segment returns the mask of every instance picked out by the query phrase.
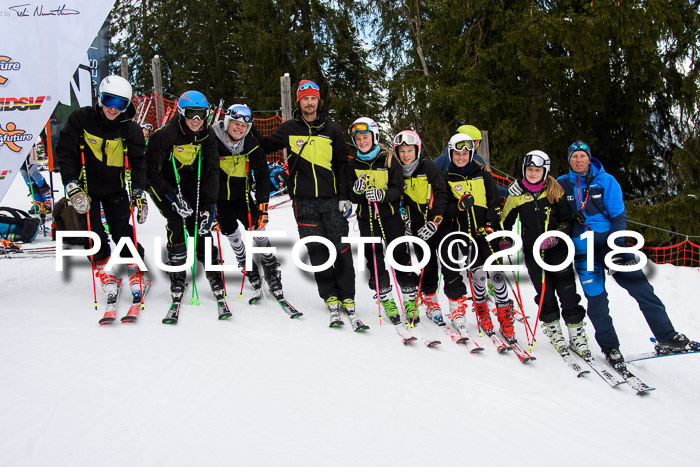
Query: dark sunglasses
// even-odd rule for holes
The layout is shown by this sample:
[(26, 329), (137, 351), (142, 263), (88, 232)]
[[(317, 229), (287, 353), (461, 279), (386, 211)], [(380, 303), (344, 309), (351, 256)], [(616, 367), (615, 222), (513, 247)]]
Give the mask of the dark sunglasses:
[(123, 113), (127, 108), (130, 102), (130, 100), (126, 98), (106, 93), (103, 93), (100, 98), (100, 101), (103, 107), (110, 108), (114, 108)]

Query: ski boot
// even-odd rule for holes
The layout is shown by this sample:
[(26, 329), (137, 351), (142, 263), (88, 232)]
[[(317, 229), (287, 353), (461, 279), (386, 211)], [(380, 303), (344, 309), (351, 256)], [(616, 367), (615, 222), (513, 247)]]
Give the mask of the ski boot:
[(108, 302), (112, 299), (116, 298), (118, 291), (117, 280), (112, 271), (105, 271), (105, 267), (109, 259), (109, 257), (103, 260), (98, 260), (94, 262), (94, 271), (95, 275), (100, 281), (103, 290), (108, 298)]
[(686, 348), (690, 341), (684, 334), (679, 333), (675, 333), (671, 338), (662, 343), (656, 345), (658, 353), (672, 353)]
[(569, 335), (569, 342), (570, 346), (574, 351), (580, 355), (584, 355), (586, 353), (590, 354), (590, 351), (587, 345), (587, 338), (584, 327), (584, 321), (574, 324), (567, 324)]
[(144, 272), (139, 269), (138, 265), (134, 264), (127, 264), (127, 270), (129, 277), (129, 283), (132, 296), (134, 301), (141, 301), (141, 295), (143, 285), (144, 287), (145, 278)]
[(515, 344), (517, 341), (514, 331), (513, 320), (513, 314), (512, 301), (502, 302), (497, 304), (497, 316), (500, 326), (500, 333), (509, 344)]
[(420, 323), (419, 310), (415, 307), (416, 303), (417, 291), (415, 287), (405, 287), (407, 288), (402, 288), (401, 292), (403, 301), (404, 310), (406, 318), (407, 324), (415, 325)]
[(444, 326), (445, 324), (439, 303), (438, 302), (438, 297), (437, 291), (432, 294), (421, 293), (422, 302), (426, 305), (427, 309), (425, 315), (430, 319), (440, 326)]
[[(181, 266), (185, 264), (187, 257), (187, 252), (184, 244), (172, 245), (167, 245), (169, 258), (168, 264), (171, 266)], [(186, 272), (184, 271), (172, 272), (168, 272), (171, 282), (170, 290), (172, 295), (180, 294), (184, 294), (186, 283)]]
[(350, 298), (347, 298), (342, 301), (342, 307), (348, 316), (354, 331), (357, 332), (361, 332), (369, 329), (369, 326), (365, 325), (360, 319), (358, 319), (355, 313), (356, 309), (356, 305), (354, 299)]
[(467, 324), (465, 316), (468, 304), (465, 295), (456, 300), (449, 299), (450, 313), (449, 317), (455, 330), (459, 333), (462, 338), (468, 338), (469, 336), (467, 328)]
[(621, 353), (618, 346), (608, 350), (604, 352), (606, 360), (614, 367), (618, 364), (624, 363), (624, 358)]
[(284, 299), (281, 281), (281, 273), (278, 268), (279, 264), (276, 261), (270, 264), (264, 264), (263, 262), (262, 269), (263, 267), (265, 281), (267, 282), (269, 290), (274, 297), (278, 300)]
[(239, 270), (243, 273), (245, 272), (245, 276), (250, 284), (255, 290), (259, 290), (262, 284), (257, 264), (253, 260), (251, 270), (247, 271), (245, 271), (245, 258), (243, 260), (239, 260), (238, 263)]
[(567, 350), (566, 343), (560, 326), (560, 322), (558, 320), (550, 323), (542, 323), (542, 330), (544, 334), (548, 337), (555, 348), (561, 353), (563, 348), (563, 350)]
[(380, 290), (379, 297), (379, 301), (383, 310), (385, 314), (392, 324), (396, 325), (401, 324), (402, 320), (397, 306), (392, 296), (391, 291), (391, 287), (387, 287)]
[(475, 311), (478, 324), (480, 329), (484, 331), (488, 335), (494, 334), (494, 329), (493, 324), (491, 320), (489, 308), (487, 302), (482, 302), (480, 303), (475, 303)]
[(342, 310), (342, 304), (336, 296), (329, 296), (325, 301), (326, 307), (330, 313), (330, 327), (339, 327), (345, 325), (340, 315), (340, 311)]

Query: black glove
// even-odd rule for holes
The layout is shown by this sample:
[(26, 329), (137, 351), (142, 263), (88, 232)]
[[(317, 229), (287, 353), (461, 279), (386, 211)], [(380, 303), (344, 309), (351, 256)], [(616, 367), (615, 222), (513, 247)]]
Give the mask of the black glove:
[(90, 207), (90, 203), (89, 199), (86, 194), (83, 190), (78, 184), (77, 180), (73, 180), (66, 184), (66, 195), (76, 211), (80, 214), (85, 214), (89, 211)]
[(365, 193), (366, 189), (366, 184), (364, 175), (358, 178), (355, 182), (353, 186), (353, 190), (356, 194), (361, 195)]
[(147, 199), (142, 189), (134, 189), (132, 193), (131, 207), (137, 210), (137, 222), (142, 225), (146, 220), (148, 213)]
[(520, 195), (523, 193), (523, 189), (520, 182), (518, 180), (514, 180), (508, 188), (508, 192), (510, 196), (514, 196), (515, 197)]
[(206, 209), (200, 212), (200, 220), (198, 232), (201, 237), (208, 234), (213, 230), (216, 225), (216, 205), (212, 204)]
[(429, 221), (417, 230), (417, 236), (423, 240), (426, 241), (431, 237), (437, 232), (437, 225), (433, 221)]
[(470, 209), (474, 204), (474, 197), (470, 194), (472, 193), (467, 193), (462, 196), (458, 202), (458, 209), (461, 211), (466, 211)]
[(185, 200), (181, 193), (178, 193), (172, 197), (171, 196), (172, 202), (172, 206), (175, 211), (184, 219), (185, 219), (194, 213), (193, 209), (189, 205), (186, 199)]
[(376, 188), (370, 188), (365, 191), (365, 193), (366, 199), (370, 201), (371, 202), (381, 202), (384, 198), (385, 194), (385, 190)]

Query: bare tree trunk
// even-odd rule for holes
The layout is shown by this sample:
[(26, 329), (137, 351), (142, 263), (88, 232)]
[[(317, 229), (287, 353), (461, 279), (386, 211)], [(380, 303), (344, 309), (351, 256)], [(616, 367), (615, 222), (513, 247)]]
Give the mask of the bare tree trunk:
[(422, 25), (420, 7), (420, 0), (415, 0), (416, 11), (415, 16), (411, 16), (410, 8), (407, 3), (404, 3), (404, 7), (406, 11), (406, 16), (412, 32), (415, 37), (416, 47), (416, 51), (420, 59), (424, 75), (426, 76), (430, 76), (422, 45), (421, 32)]

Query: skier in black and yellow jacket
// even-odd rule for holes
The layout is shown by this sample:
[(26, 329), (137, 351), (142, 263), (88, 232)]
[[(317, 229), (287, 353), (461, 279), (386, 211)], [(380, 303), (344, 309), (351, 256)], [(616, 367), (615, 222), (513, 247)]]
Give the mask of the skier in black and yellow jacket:
[[(422, 159), (421, 154), (422, 143), (418, 134), (410, 129), (398, 132), (393, 141), (394, 150), (401, 162), (404, 181), (404, 191), (402, 203), (405, 227), (407, 232), (426, 241), (431, 250), (431, 254), (419, 280), (420, 300), (426, 305), (428, 317), (440, 325), (444, 323), (437, 296), (438, 280), (438, 257), (436, 253), (445, 228), (440, 229), (449, 197), (445, 176), (433, 161)], [(422, 248), (415, 248), (417, 259), (422, 260)]]
[[(152, 134), (146, 152), (148, 167), (147, 177), (150, 191), (156, 205), (166, 219), (167, 247), (170, 266), (185, 264), (187, 254), (183, 224), (186, 226), (189, 236), (196, 236), (196, 258), (203, 263), (205, 250), (204, 237), (209, 235), (215, 224), (216, 203), (219, 195), (219, 160), (216, 144), (216, 136), (206, 123), (209, 112), (208, 99), (199, 91), (187, 91), (179, 98), (177, 106), (178, 114), (166, 125)], [(170, 272), (171, 290), (174, 294), (184, 292), (186, 271)], [(221, 271), (207, 271), (206, 276), (215, 295), (224, 292)], [(218, 263), (218, 250), (213, 246), (212, 263)], [(200, 212), (194, 212), (198, 207)]]
[[(297, 88), (296, 99), (297, 108), (293, 111), (293, 118), (282, 123), (271, 135), (260, 139), (266, 155), (281, 149), (286, 149), (289, 165), (289, 192), (294, 204), (294, 210), (300, 237), (319, 236), (327, 238), (335, 245), (337, 257), (333, 266), (323, 271), (314, 273), (319, 293), (331, 315), (331, 323), (338, 323), (341, 309), (354, 317), (355, 309), (355, 273), (350, 245), (341, 242), (341, 238), (348, 235), (349, 229), (346, 217), (350, 215), (352, 204), (348, 199), (346, 183), (347, 149), (340, 126), (325, 115), (318, 85), (312, 81), (302, 80)], [(329, 257), (326, 247), (317, 243), (308, 243), (307, 248), (311, 264), (315, 266), (324, 264)]]
[[(217, 206), (217, 216), (221, 232), (228, 238), (242, 272), (245, 268), (246, 252), (238, 225), (239, 221), (248, 231), (264, 230), (268, 220), (268, 209), (271, 184), (266, 156), (255, 137), (251, 132), (253, 121), (251, 108), (241, 104), (234, 104), (229, 107), (223, 120), (214, 124), (213, 129), (217, 137), (217, 147), (220, 161), (219, 198)], [(264, 253), (260, 255), (266, 281), (272, 294), (279, 299), (283, 298), (282, 286), (276, 257), (271, 253)], [(246, 273), (249, 282), (257, 291), (262, 285), (256, 261), (251, 261), (250, 269)], [(253, 238), (258, 247), (269, 248), (271, 244), (268, 237), (257, 236)], [(253, 192), (253, 181), (255, 188)]]
[[(71, 114), (65, 127), (61, 130), (56, 149), (56, 157), (67, 196), (78, 213), (89, 215), (91, 230), (99, 235), (101, 242), (100, 250), (92, 257), (94, 273), (100, 280), (105, 294), (112, 295), (117, 294), (117, 281), (113, 270), (105, 272), (104, 268), (110, 257), (110, 244), (101, 219), (101, 206), (113, 240), (117, 242), (124, 236), (134, 241), (133, 228), (130, 223), (130, 203), (137, 212), (138, 223), (146, 222), (147, 206), (144, 191), (146, 187), (146, 162), (144, 158), (145, 142), (139, 125), (133, 121), (136, 111), (131, 101), (133, 89), (127, 80), (119, 76), (109, 76), (100, 81), (98, 102), (93, 107), (82, 107)], [(132, 293), (139, 298), (143, 274), (136, 265), (127, 265)], [(131, 194), (125, 189), (126, 159), (131, 170)], [(145, 251), (139, 243), (137, 249), (142, 258)]]
[[(351, 126), (349, 132), (358, 150), (356, 156), (352, 158), (347, 172), (350, 200), (357, 205), (357, 213), (360, 235), (364, 237), (382, 237), (386, 245), (406, 234), (400, 214), (400, 200), (403, 193), (404, 182), (400, 163), (393, 152), (379, 145), (379, 127), (375, 121), (365, 116), (356, 120)], [(395, 325), (401, 323), (401, 316), (392, 295), (392, 287), (384, 256), (384, 251), (381, 245), (366, 244), (363, 250), (369, 273), (369, 288), (374, 290), (386, 315)], [(414, 273), (397, 271), (396, 275), (401, 291), (406, 319), (410, 322), (417, 322), (415, 306), (417, 278)], [(407, 245), (403, 242), (394, 251), (394, 257), (398, 264), (409, 265), (410, 261)], [(375, 277), (375, 260), (377, 272)]]
[[(474, 160), (475, 147), (472, 138), (465, 134), (457, 133), (451, 138), (448, 146), (451, 160), (447, 173), (447, 183), (452, 195), (446, 211), (446, 218), (451, 219), (452, 230), (468, 233), (476, 242), (470, 245), (469, 251), (463, 251), (469, 262), (474, 261), (468, 273), (473, 289), (473, 299), (479, 327), (490, 336), (494, 331), (487, 302), (486, 287), (487, 274), (483, 269), (484, 262), (494, 251), (498, 251), (497, 242), (486, 242), (485, 237), (499, 227), (498, 211), (500, 204), (500, 198), (489, 169)], [(466, 323), (465, 316), (467, 305), (465, 284), (461, 274), (446, 267), (442, 267), (445, 278), (445, 292), (450, 301), (451, 320), (457, 331), (466, 336)], [(515, 341), (512, 304), (508, 299), (504, 275), (500, 272), (490, 273), (494, 289), (501, 334), (510, 344)], [(446, 265), (455, 268), (459, 266), (450, 262), (446, 252), (441, 251), (441, 256)]]

